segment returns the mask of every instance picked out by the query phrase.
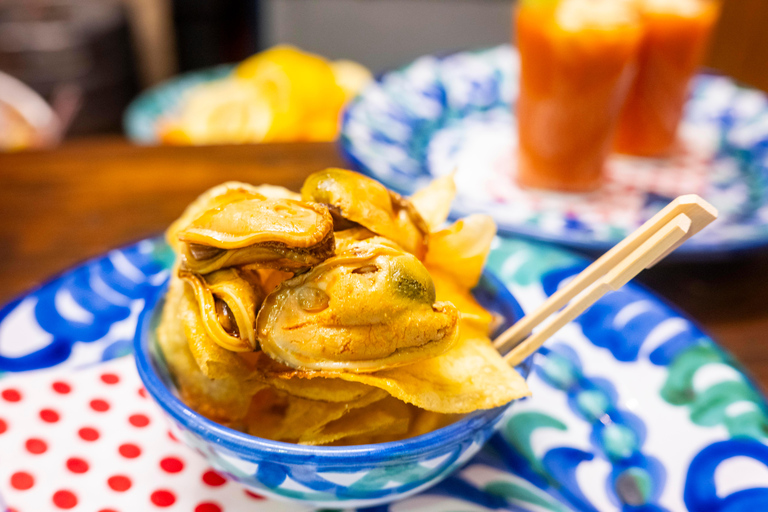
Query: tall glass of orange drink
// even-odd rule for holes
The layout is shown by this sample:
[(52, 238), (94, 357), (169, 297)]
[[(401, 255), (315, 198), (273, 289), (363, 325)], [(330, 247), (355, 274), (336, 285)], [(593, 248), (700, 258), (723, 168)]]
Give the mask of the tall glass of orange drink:
[(636, 54), (643, 33), (639, 17), (630, 0), (522, 0), (516, 14), (517, 45), (521, 56), (521, 86), (517, 109), (519, 137), (518, 181), (522, 186), (555, 190), (583, 192), (595, 189), (600, 185), (604, 163), (610, 149), (619, 112), (634, 75)]
[(663, 156), (671, 151), (676, 140), (677, 127), (681, 118), (691, 78), (702, 61), (710, 34), (719, 15), (720, 3), (716, 0), (638, 0), (645, 31), (639, 53), (639, 70), (622, 112), (616, 134), (615, 147), (618, 152), (640, 156)]

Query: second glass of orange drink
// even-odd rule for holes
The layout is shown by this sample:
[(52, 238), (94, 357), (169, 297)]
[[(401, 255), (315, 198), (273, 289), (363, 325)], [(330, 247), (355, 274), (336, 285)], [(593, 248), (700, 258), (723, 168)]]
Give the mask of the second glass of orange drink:
[(636, 57), (643, 32), (641, 20), (632, 0), (521, 0), (516, 13), (517, 44), (521, 59), (521, 87), (517, 107), (519, 139), (518, 182), (525, 187), (575, 192), (586, 192), (598, 188), (601, 182), (604, 163), (610, 151), (619, 113), (636, 71)]
[(637, 0), (645, 31), (638, 58), (639, 70), (622, 112), (616, 133), (615, 148), (618, 152), (639, 156), (664, 156), (670, 153), (675, 145), (677, 128), (682, 116), (690, 80), (702, 61), (709, 37), (719, 14), (720, 2), (716, 0)]

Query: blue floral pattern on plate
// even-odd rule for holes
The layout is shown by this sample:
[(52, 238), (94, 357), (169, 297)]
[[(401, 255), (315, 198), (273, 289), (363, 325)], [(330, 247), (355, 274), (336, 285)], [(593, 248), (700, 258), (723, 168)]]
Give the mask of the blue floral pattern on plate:
[(486, 50), (459, 53), (443, 57), (426, 56), (399, 70), (386, 73), (365, 90), (346, 108), (340, 138), (341, 151), (361, 170), (400, 192), (410, 194), (436, 177), (455, 171), (459, 192), (454, 205), (454, 216), (483, 212), (494, 216), (502, 232), (550, 241), (586, 250), (605, 250), (616, 243), (679, 194), (698, 193), (720, 209), (720, 220), (676, 251), (676, 257), (723, 256), (735, 251), (768, 246), (768, 101), (762, 92), (739, 86), (725, 76), (701, 75), (695, 79), (679, 133), (680, 148), (672, 159), (662, 160), (612, 156), (607, 165), (605, 186), (592, 194), (563, 194), (519, 189), (515, 182), (516, 130), (513, 111), (518, 94), (519, 56), (513, 48), (507, 45)]
[[(552, 511), (630, 511), (755, 511), (768, 500), (768, 409), (764, 398), (735, 361), (687, 319), (641, 288), (631, 285), (608, 295), (556, 335), (538, 355), (529, 382), (535, 397), (517, 402), (502, 420), (501, 431), (470, 461), (456, 459), (444, 468), (462, 467), (442, 483), (414, 497), (370, 510), (395, 512), (425, 508), (434, 511), (477, 510)], [(0, 314), (0, 372), (19, 372), (59, 365), (82, 367), (127, 354), (138, 317), (166, 281), (172, 255), (161, 239), (151, 239), (110, 253), (67, 272), (3, 308)], [(489, 260), (489, 268), (502, 279), (524, 310), (532, 310), (588, 262), (564, 250), (519, 239), (499, 238)], [(265, 469), (279, 484), (290, 481), (296, 489), (317, 492), (314, 475), (283, 471), (278, 461)], [(358, 485), (377, 485), (393, 475), (372, 476)]]

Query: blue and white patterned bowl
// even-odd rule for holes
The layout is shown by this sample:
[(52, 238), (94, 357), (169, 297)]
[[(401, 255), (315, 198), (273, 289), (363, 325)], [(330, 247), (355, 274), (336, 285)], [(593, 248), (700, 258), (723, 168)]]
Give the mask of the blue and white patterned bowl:
[[(180, 440), (198, 451), (220, 472), (258, 493), (272, 497), (297, 501), (321, 507), (367, 507), (395, 501), (417, 493), (438, 483), (470, 460), (494, 432), (511, 404), (492, 409), (477, 411), (446, 427), (424, 435), (397, 442), (345, 447), (314, 447), (261, 439), (227, 428), (209, 420), (190, 409), (174, 395), (172, 380), (155, 340), (155, 331), (162, 307), (162, 294), (150, 298), (139, 322), (134, 349), (139, 374), (148, 392), (161, 407), (175, 428), (175, 434)], [(475, 296), (483, 306), (505, 319), (505, 328), (522, 316), (522, 309), (503, 283), (487, 273), (474, 290)], [(517, 369), (526, 377), (532, 362), (531, 358)]]

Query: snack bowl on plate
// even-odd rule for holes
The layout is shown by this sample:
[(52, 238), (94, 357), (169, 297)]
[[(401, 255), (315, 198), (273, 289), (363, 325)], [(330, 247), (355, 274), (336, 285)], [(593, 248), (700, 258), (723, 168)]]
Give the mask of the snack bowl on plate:
[[(149, 299), (140, 319), (134, 344), (136, 361), (140, 377), (150, 396), (158, 403), (170, 422), (175, 436), (183, 443), (199, 452), (216, 470), (253, 491), (266, 496), (322, 507), (367, 507), (402, 499), (436, 484), (460, 467), (476, 454), (500, 424), (512, 402), (493, 409), (476, 411), (443, 428), (422, 435), (396, 442), (342, 447), (310, 446), (261, 439), (220, 425), (202, 416), (183, 403), (176, 394), (173, 381), (156, 340), (155, 332), (161, 316), (165, 286), (158, 295)], [(479, 303), (503, 321), (496, 331), (501, 332), (523, 316), (521, 307), (502, 282), (486, 271), (472, 292)], [(526, 378), (532, 362), (530, 358), (517, 368)]]

